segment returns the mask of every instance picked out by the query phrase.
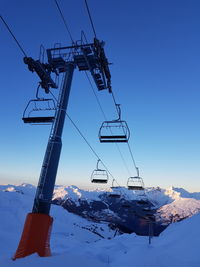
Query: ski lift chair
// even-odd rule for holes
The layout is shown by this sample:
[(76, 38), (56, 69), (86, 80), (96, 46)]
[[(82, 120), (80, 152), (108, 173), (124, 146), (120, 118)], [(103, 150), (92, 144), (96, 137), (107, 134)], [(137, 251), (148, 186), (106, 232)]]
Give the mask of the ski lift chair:
[(139, 175), (139, 168), (137, 167), (136, 166), (137, 176), (131, 177), (129, 177), (127, 182), (127, 186), (129, 190), (141, 191), (145, 191), (143, 190), (145, 189), (143, 180)]
[(129, 190), (143, 191), (145, 188), (144, 189), (144, 184), (142, 178), (138, 176), (134, 176), (136, 177), (129, 177), (127, 182), (127, 186)]
[(113, 179), (111, 188), (112, 190), (112, 192), (110, 192), (109, 197), (114, 198), (120, 198), (121, 196), (121, 195), (120, 191), (119, 191), (121, 187), (120, 186), (116, 186), (114, 185), (115, 179)]
[(121, 114), (120, 105), (116, 103), (116, 107), (118, 112), (118, 119), (109, 121), (104, 121), (101, 126), (99, 132), (99, 139), (101, 143), (124, 143), (128, 142), (130, 135), (130, 131), (126, 122), (127, 121), (121, 120)]
[(118, 120), (114, 120), (112, 121), (104, 121), (101, 126), (99, 132), (99, 139), (101, 143), (127, 143), (129, 139), (130, 135), (130, 132), (127, 123), (124, 121)]
[(38, 99), (33, 99), (29, 101), (24, 111), (22, 119), (25, 122), (23, 123), (35, 124), (39, 125), (40, 124), (44, 125), (46, 124), (50, 124), (54, 122), (55, 116), (56, 107), (55, 103), (53, 99), (37, 98)]
[(93, 183), (97, 183), (104, 184), (108, 182), (108, 177), (109, 179), (108, 172), (106, 170), (102, 169), (100, 169), (98, 165), (99, 165), (99, 161), (101, 160), (98, 160), (97, 163), (96, 169), (92, 172), (91, 177), (91, 182)]

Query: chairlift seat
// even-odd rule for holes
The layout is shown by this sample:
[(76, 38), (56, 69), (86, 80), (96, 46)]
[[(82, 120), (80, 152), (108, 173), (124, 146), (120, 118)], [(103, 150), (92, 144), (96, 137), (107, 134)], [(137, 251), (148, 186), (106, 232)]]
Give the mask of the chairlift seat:
[(55, 118), (54, 116), (50, 116), (48, 117), (24, 117), (21, 119), (25, 122), (23, 123), (53, 123), (53, 122)]
[(106, 179), (97, 179), (95, 178), (90, 181), (93, 183), (99, 183), (103, 184), (107, 183), (108, 180)]
[(102, 135), (101, 137), (100, 135), (100, 142), (103, 143), (116, 143), (127, 142), (127, 136), (125, 135), (118, 135), (106, 136)]
[(140, 186), (135, 186), (129, 185), (128, 188), (130, 190), (144, 190), (144, 187)]

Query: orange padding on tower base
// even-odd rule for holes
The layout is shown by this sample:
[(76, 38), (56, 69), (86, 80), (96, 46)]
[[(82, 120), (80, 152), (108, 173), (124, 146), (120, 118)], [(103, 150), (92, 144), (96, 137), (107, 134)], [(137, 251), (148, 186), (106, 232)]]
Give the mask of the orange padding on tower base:
[(51, 256), (50, 245), (50, 237), (53, 220), (54, 219), (50, 216), (46, 214), (36, 213), (29, 213), (26, 218), (24, 229), (22, 234), (21, 239), (16, 252), (13, 258), (13, 260), (20, 258), (25, 257), (34, 253), (37, 253), (39, 256), (44, 257)]

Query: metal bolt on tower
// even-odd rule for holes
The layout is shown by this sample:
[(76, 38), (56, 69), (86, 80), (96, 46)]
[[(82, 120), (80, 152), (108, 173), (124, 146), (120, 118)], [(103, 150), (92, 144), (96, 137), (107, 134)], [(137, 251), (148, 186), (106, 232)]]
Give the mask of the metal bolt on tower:
[[(54, 72), (57, 76), (63, 73), (64, 75), (64, 79), (60, 93), (55, 119), (53, 122), (52, 129), (49, 138), (43, 162), (40, 176), (34, 201), (32, 212), (27, 215), (22, 235), (16, 252), (13, 259), (24, 257), (37, 252), (39, 256), (51, 256), (50, 245), (50, 237), (53, 219), (49, 214), (50, 210), (52, 197), (57, 173), (62, 144), (61, 138), (67, 109), (73, 75), (74, 70), (77, 66), (80, 71), (90, 71), (98, 90), (108, 89), (112, 93), (111, 84), (111, 75), (109, 69), (109, 64), (104, 51), (104, 43), (95, 38), (93, 43), (83, 43), (83, 39), (78, 46), (77, 44), (67, 47), (55, 47), (47, 50), (48, 63), (44, 64), (39, 60), (35, 60), (29, 57), (25, 57), (24, 61), (30, 71), (36, 72), (40, 79), (40, 85), (48, 95), (50, 88), (57, 88), (56, 84), (51, 77), (51, 73)], [(40, 117), (37, 121), (46, 121), (44, 117)]]

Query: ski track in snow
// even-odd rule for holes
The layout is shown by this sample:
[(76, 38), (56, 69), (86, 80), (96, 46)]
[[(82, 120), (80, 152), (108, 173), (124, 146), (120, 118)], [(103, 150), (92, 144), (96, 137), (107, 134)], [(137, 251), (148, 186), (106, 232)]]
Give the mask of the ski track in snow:
[[(175, 211), (192, 217), (176, 223), (171, 224), (159, 237), (153, 237), (151, 246), (148, 243), (148, 237), (143, 237), (132, 234), (125, 234), (114, 237), (114, 232), (108, 228), (107, 224), (90, 222), (83, 218), (68, 212), (61, 207), (52, 205), (51, 215), (54, 219), (51, 242), (52, 257), (42, 258), (35, 254), (25, 258), (12, 261), (11, 258), (16, 250), (22, 231), (25, 219), (27, 213), (31, 211), (35, 191), (35, 186), (24, 184), (20, 186), (8, 185), (0, 186), (0, 212), (1, 216), (0, 225), (0, 267), (45, 267), (43, 266), (54, 267), (57, 265), (60, 267), (77, 267), (81, 266), (94, 267), (130, 267), (134, 266), (139, 267), (200, 267), (199, 249), (200, 237), (200, 214), (193, 215), (199, 208), (199, 193), (189, 193), (183, 189), (171, 188), (167, 190), (161, 189), (147, 189), (147, 196), (159, 207), (165, 210), (165, 214)], [(99, 191), (89, 191), (81, 190), (75, 186), (67, 187), (57, 186), (55, 192), (54, 197), (67, 198), (72, 198), (77, 201), (80, 197), (89, 200), (99, 199), (99, 196), (105, 192)], [(90, 229), (96, 229), (104, 238), (91, 232)], [(138, 196), (132, 196), (133, 199)]]

